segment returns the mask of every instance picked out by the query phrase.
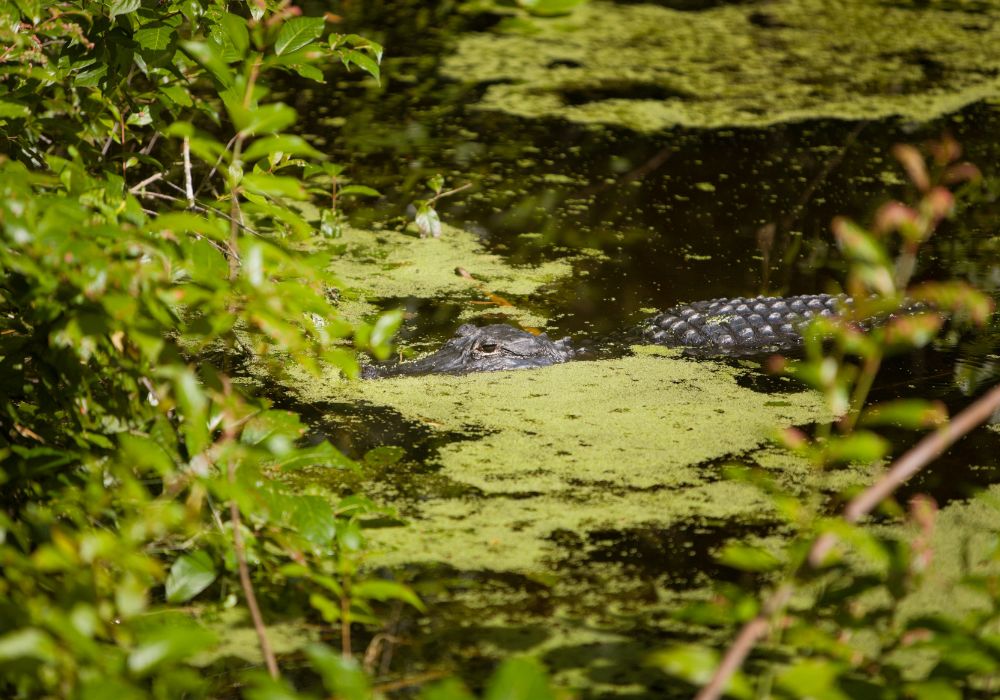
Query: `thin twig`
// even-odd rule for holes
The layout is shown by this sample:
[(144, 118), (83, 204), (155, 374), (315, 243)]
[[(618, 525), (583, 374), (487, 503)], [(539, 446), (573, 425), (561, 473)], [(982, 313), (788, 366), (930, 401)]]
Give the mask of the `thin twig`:
[(164, 172), (158, 172), (130, 188), (129, 192), (133, 194), (137, 193), (147, 185), (159, 180), (164, 176)]
[[(211, 213), (222, 217), (231, 221), (231, 217), (226, 213), (220, 210), (200, 203), (196, 203), (193, 210), (203, 213)], [(141, 196), (160, 199), (175, 202), (180, 202), (185, 201), (180, 198), (157, 192), (144, 191), (135, 193)], [(243, 223), (237, 222), (240, 227), (249, 234), (256, 236), (261, 236), (259, 232)], [(183, 189), (166, 180), (162, 180), (164, 184), (178, 191), (183, 193)]]
[[(893, 466), (875, 483), (848, 503), (842, 516), (847, 522), (854, 523), (872, 511), (880, 503), (893, 493), (897, 488), (939, 456), (957, 440), (990, 418), (1000, 407), (1000, 386), (999, 384), (960, 413), (939, 430), (926, 436), (915, 446), (894, 462)], [(819, 566), (836, 540), (829, 532), (819, 538), (810, 551), (809, 557), (810, 565)]]
[(793, 586), (786, 582), (766, 600), (757, 616), (743, 626), (739, 634), (716, 669), (712, 679), (698, 693), (695, 700), (714, 700), (722, 695), (732, 677), (739, 669), (746, 657), (760, 639), (768, 633), (773, 616), (785, 607), (793, 591)]
[(428, 202), (428, 206), (434, 206), (438, 200), (455, 194), (471, 187), (473, 183), (469, 182), (455, 188), (444, 192), (436, 193)]
[[(907, 480), (929, 464), (957, 440), (984, 422), (1000, 408), (1000, 385), (997, 385), (953, 418), (946, 426), (924, 438), (897, 460), (879, 480), (852, 500), (845, 509), (843, 518), (852, 524), (869, 513)], [(696, 700), (717, 700), (758, 640), (767, 633), (774, 613), (784, 607), (792, 590), (790, 583), (786, 583), (764, 603), (761, 613), (743, 627), (709, 681), (696, 696)], [(808, 562), (811, 567), (819, 566), (837, 540), (832, 533), (825, 533), (816, 540), (809, 553)]]
[[(274, 679), (279, 678), (279, 672), (275, 656), (267, 635), (266, 627), (256, 599), (246, 559), (239, 508), (234, 500), (230, 500), (230, 514), (233, 530), (234, 548), (238, 564), (241, 584), (269, 674)], [(235, 461), (230, 459), (228, 469), (230, 483), (235, 483)]]
[(419, 675), (380, 684), (375, 686), (373, 690), (378, 693), (384, 693), (426, 683), (426, 682), (446, 677), (448, 674), (442, 671), (431, 671)]
[(195, 199), (192, 182), (191, 164), (190, 155), (190, 141), (188, 137), (184, 137), (182, 144), (182, 149), (184, 165), (185, 179), (185, 190), (189, 206), (192, 210), (195, 206)]
[(196, 196), (201, 193), (202, 190), (214, 175), (217, 171), (225, 155), (233, 146), (239, 134), (233, 136), (227, 144), (223, 152), (218, 157), (214, 165), (213, 166), (200, 183), (198, 187), (195, 191)]

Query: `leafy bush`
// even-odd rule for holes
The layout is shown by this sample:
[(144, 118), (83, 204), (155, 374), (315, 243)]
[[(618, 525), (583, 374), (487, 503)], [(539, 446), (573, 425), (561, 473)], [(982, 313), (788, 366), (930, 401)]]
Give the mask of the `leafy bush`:
[[(731, 476), (754, 483), (771, 496), (776, 511), (795, 536), (781, 551), (732, 542), (719, 555), (728, 566), (772, 576), (771, 592), (762, 603), (738, 587), (720, 590), (720, 605), (694, 607), (681, 614), (691, 621), (745, 625), (723, 662), (718, 652), (702, 644), (681, 645), (655, 655), (654, 662), (669, 673), (705, 687), (699, 697), (774, 695), (781, 697), (959, 698), (987, 692), (1000, 667), (1000, 646), (996, 645), (1000, 575), (976, 573), (961, 577), (961, 585), (986, 593), (987, 606), (964, 618), (953, 618), (947, 610), (918, 618), (905, 614), (902, 604), (930, 568), (936, 504), (926, 496), (912, 499), (905, 533), (858, 523), (877, 507), (894, 518), (905, 514), (891, 499), (892, 491), (1000, 404), (1000, 390), (995, 388), (968, 410), (959, 427), (950, 429), (945, 405), (913, 397), (870, 405), (869, 394), (884, 358), (928, 345), (936, 339), (948, 318), (956, 326), (985, 323), (993, 312), (993, 300), (963, 281), (911, 283), (920, 248), (954, 208), (954, 195), (948, 187), (979, 181), (978, 171), (968, 163), (958, 163), (959, 146), (948, 138), (933, 146), (930, 168), (917, 148), (897, 145), (894, 153), (908, 174), (917, 201), (911, 205), (891, 201), (879, 209), (870, 228), (840, 217), (833, 222), (834, 236), (849, 266), (846, 289), (854, 299), (836, 318), (815, 318), (805, 331), (805, 358), (793, 362), (778, 358), (775, 367), (823, 394), (836, 421), (818, 426), (813, 434), (791, 427), (777, 437), (781, 446), (823, 471), (850, 463), (871, 464), (890, 457), (891, 443), (877, 431), (887, 427), (933, 432), (866, 489), (856, 488), (842, 518), (827, 516), (829, 504), (820, 493), (800, 495), (749, 469), (736, 469)], [(736, 670), (754, 643), (770, 634), (769, 655), (753, 665), (755, 676)]]
[(384, 357), (399, 317), (389, 313), (371, 325), (346, 323), (331, 302), (319, 231), (332, 233), (338, 219), (332, 207), (310, 221), (302, 204), (315, 195), (372, 194), (369, 189), (345, 184), (341, 169), (292, 132), (296, 110), (268, 99), (267, 76), (288, 71), (319, 82), (334, 60), (378, 78), (382, 47), (357, 36), (328, 33), (324, 17), (302, 17), (285, 3), (251, 3), (243, 15), (214, 0), (182, 0), (143, 5), (138, 0), (47, 2), (21, 0), (0, 7), (0, 137), (0, 386), (0, 569), (0, 690), (7, 697), (201, 696), (213, 691), (188, 660), (216, 640), (211, 630), (174, 608), (217, 586), (228, 591), (237, 574), (272, 675), (278, 673), (254, 591), (259, 585), (311, 603), (350, 640), (351, 624), (375, 622), (377, 601), (400, 600), (420, 608), (420, 601), (401, 584), (362, 575), (364, 517), (381, 512), (363, 498), (284, 488), (280, 474), (307, 466), (352, 470), (353, 463), (328, 445), (301, 447), (299, 419), (243, 392), (233, 377), (240, 355), (356, 373), (355, 348)]

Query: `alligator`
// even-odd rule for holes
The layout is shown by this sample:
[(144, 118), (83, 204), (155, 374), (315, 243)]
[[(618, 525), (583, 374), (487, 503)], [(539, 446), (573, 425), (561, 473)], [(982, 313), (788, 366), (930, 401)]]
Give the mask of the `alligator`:
[[(635, 332), (637, 342), (682, 348), (688, 355), (738, 357), (793, 349), (802, 344), (801, 327), (814, 316), (834, 316), (840, 308), (853, 302), (849, 297), (818, 294), (784, 297), (723, 298), (684, 304), (655, 315), (641, 323)], [(386, 365), (370, 365), (362, 369), (362, 377), (367, 379), (437, 373), (453, 374), (541, 367), (564, 362), (584, 355), (584, 351), (573, 347), (569, 337), (553, 341), (544, 333), (537, 335), (503, 324), (480, 326), (465, 324), (439, 350), (415, 361)]]

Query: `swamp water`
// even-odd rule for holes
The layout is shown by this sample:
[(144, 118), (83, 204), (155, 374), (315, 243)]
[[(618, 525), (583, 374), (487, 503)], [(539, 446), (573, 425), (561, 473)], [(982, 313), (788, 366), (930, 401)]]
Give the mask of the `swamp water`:
[[(392, 307), (408, 311), (399, 344), (409, 354), (434, 348), (462, 322), (513, 322), (591, 343), (629, 327), (651, 312), (683, 301), (760, 293), (803, 293), (832, 289), (841, 272), (828, 227), (835, 213), (864, 220), (881, 201), (907, 193), (900, 169), (888, 154), (893, 142), (923, 142), (948, 131), (964, 145), (965, 155), (995, 179), (1000, 158), (1000, 3), (847, 2), (836, 13), (817, 1), (777, 2), (617, 4), (593, 1), (567, 18), (537, 19), (503, 9), (459, 15), (449, 3), (344, 3), (345, 28), (386, 43), (383, 87), (336, 72), (337, 89), (327, 93), (292, 84), (286, 98), (312, 120), (303, 126), (357, 182), (375, 186), (385, 195), (368, 208), (356, 207), (341, 236), (330, 241), (332, 280), (347, 316), (367, 316)], [(455, 671), (476, 684), (499, 658), (521, 651), (539, 656), (562, 684), (587, 697), (685, 697), (691, 690), (644, 665), (648, 653), (697, 634), (673, 615), (686, 602), (708, 599), (715, 581), (754, 582), (713, 557), (732, 537), (777, 543), (784, 533), (768, 499), (750, 485), (723, 477), (727, 463), (752, 463), (789, 488), (830, 497), (878, 472), (865, 466), (819, 474), (768, 444), (774, 427), (823, 421), (828, 415), (816, 396), (764, 373), (759, 363), (693, 360), (667, 350), (622, 348), (628, 356), (519, 372), (352, 383), (290, 369), (281, 377), (259, 377), (277, 404), (301, 412), (313, 425), (312, 440), (328, 440), (362, 464), (361, 473), (333, 479), (320, 469), (294, 475), (305, 489), (358, 490), (399, 512), (368, 530), (373, 565), (414, 586), (431, 608), (426, 618), (402, 611), (388, 629), (398, 641), (381, 670), (404, 677), (434, 668)], [(979, 552), (996, 529), (995, 511), (962, 498), (995, 481), (1000, 434), (984, 429), (962, 442), (906, 492), (929, 489), (943, 505), (935, 545), (939, 568), (909, 605), (920, 610), (952, 584), (966, 540)], [(1000, 211), (994, 189), (933, 239), (919, 276), (966, 278), (995, 293), (1000, 286)], [(991, 373), (996, 343), (972, 341), (894, 361), (875, 393), (940, 397), (957, 409), (969, 400), (955, 387)], [(423, 183), (440, 172), (449, 187), (474, 186), (440, 203), (443, 237), (420, 240), (412, 229), (409, 202), (430, 197)]]

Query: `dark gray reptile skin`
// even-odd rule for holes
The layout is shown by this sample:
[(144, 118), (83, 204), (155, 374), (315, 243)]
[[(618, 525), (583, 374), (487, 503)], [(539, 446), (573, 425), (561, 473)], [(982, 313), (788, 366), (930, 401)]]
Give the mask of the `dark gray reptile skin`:
[(814, 316), (834, 316), (840, 306), (851, 303), (847, 297), (821, 294), (790, 297), (766, 297), (717, 299), (697, 302), (676, 307), (651, 317), (640, 326), (641, 335), (648, 342), (662, 345), (685, 347), (696, 353), (738, 355), (758, 353), (768, 349), (780, 350), (793, 348), (801, 344), (801, 326)]

